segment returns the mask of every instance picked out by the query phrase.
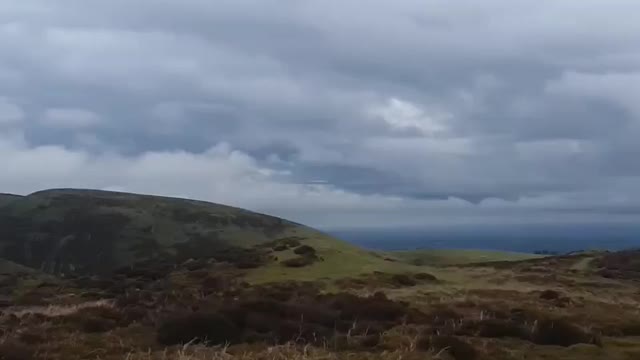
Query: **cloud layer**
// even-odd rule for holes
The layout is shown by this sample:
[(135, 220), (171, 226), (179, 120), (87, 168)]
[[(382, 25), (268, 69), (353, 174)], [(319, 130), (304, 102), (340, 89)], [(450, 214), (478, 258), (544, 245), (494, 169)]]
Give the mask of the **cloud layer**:
[(94, 1), (0, 1), (0, 191), (22, 193), (53, 187), (91, 187), (193, 197), (266, 211), (318, 226), (414, 225), (468, 222), (552, 221), (635, 221), (640, 209), (640, 166), (635, 158), (640, 152), (640, 107), (636, 98), (640, 88), (640, 26), (633, 16), (640, 8), (637, 1), (570, 0), (559, 2), (489, 0), (478, 3), (405, 0), (397, 1), (182, 0)]

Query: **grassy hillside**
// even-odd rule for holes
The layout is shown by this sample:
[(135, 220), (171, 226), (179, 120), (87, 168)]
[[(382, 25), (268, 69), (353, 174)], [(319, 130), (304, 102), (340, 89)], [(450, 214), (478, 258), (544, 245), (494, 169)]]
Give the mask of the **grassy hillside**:
[[(421, 271), (414, 265), (441, 265), (504, 260), (519, 260), (531, 257), (523, 254), (467, 251), (424, 251), (384, 253), (373, 253), (330, 237), (316, 230), (281, 219), (232, 207), (194, 200), (90, 190), (59, 189), (39, 192), (24, 197), (8, 195), (1, 196), (0, 219), (0, 257), (49, 273), (106, 273), (122, 267), (140, 263), (159, 262), (169, 266), (191, 258), (203, 258), (240, 263), (242, 267), (255, 269), (246, 274), (248, 281), (257, 283), (284, 280), (309, 280), (342, 278), (375, 271), (394, 273)], [(292, 239), (299, 245), (311, 246), (314, 250), (313, 256), (301, 256), (294, 252), (295, 245), (278, 250), (278, 243)], [(302, 266), (283, 266), (287, 261), (303, 262)]]
[(182, 260), (194, 257), (212, 257), (220, 255), (222, 250), (250, 248), (256, 245), (281, 238), (295, 236), (303, 239), (319, 235), (318, 231), (281, 219), (227, 206), (199, 201), (153, 196), (101, 191), (64, 189), (38, 192), (24, 197), (4, 197), (4, 206), (0, 207), (0, 256), (21, 264), (52, 273), (80, 271), (100, 273), (131, 264), (156, 259), (173, 259)]
[(0, 193), (0, 207), (1, 207), (10, 203), (16, 200), (21, 198), (21, 196), (12, 194)]
[(439, 266), (468, 264), (479, 263), (505, 261), (517, 261), (541, 258), (544, 256), (533, 254), (499, 251), (471, 250), (462, 250), (434, 249), (432, 250), (396, 251), (387, 254), (391, 257), (396, 258), (401, 261), (418, 266), (423, 265)]
[(314, 248), (319, 259), (305, 267), (295, 268), (282, 266), (282, 261), (297, 257), (293, 249), (275, 252), (279, 261), (269, 263), (262, 267), (253, 270), (246, 275), (249, 282), (256, 283), (291, 280), (300, 281), (326, 280), (356, 276), (376, 271), (394, 273), (419, 271), (418, 267), (385, 258), (382, 254), (368, 251), (339, 240), (334, 239), (322, 234), (305, 239), (303, 243)]
[[(397, 359), (484, 360), (557, 359), (576, 360), (599, 359), (628, 360), (640, 358), (638, 281), (640, 277), (640, 251), (596, 252), (544, 257), (502, 252), (439, 250), (378, 253), (365, 250), (288, 221), (235, 208), (198, 201), (97, 191), (52, 190), (21, 197), (5, 196), (0, 215), (0, 359), (82, 360), (87, 359), (266, 359)], [(57, 277), (16, 263), (56, 273)]]

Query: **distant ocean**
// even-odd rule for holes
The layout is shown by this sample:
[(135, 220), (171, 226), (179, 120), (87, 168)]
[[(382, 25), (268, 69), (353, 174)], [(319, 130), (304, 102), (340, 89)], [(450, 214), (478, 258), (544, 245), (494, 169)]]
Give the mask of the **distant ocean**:
[(431, 228), (405, 228), (324, 230), (330, 234), (341, 239), (366, 248), (377, 250), (449, 249), (468, 249), (522, 252), (526, 253), (541, 252), (564, 253), (583, 250), (619, 250), (633, 248), (640, 248), (640, 224), (605, 224), (553, 225), (531, 224), (529, 225), (492, 225), (458, 226)]

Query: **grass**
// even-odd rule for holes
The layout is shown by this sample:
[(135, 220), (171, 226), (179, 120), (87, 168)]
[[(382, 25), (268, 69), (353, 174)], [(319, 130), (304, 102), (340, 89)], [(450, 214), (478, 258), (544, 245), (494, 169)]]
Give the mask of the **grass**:
[(432, 250), (396, 251), (387, 253), (391, 257), (410, 264), (419, 265), (441, 266), (467, 264), (503, 261), (517, 261), (541, 258), (545, 256), (540, 255), (524, 253), (497, 251), (473, 250), (441, 250), (435, 249)]
[(102, 307), (113, 307), (112, 301), (105, 299), (92, 301), (78, 304), (64, 305), (31, 306), (24, 307), (5, 311), (5, 314), (12, 314), (20, 317), (31, 314), (31, 315), (36, 314), (44, 315), (49, 317), (58, 316), (65, 316), (73, 314), (83, 309)]
[(273, 346), (260, 349), (250, 348), (244, 349), (240, 347), (235, 348), (217, 347), (190, 346), (171, 351), (163, 351), (152, 353), (132, 353), (127, 356), (126, 360), (255, 360), (259, 359), (264, 360), (352, 360), (396, 360), (400, 359), (415, 360), (445, 359), (441, 357), (437, 357), (432, 353), (403, 350), (379, 353), (333, 352), (323, 348), (292, 344)]
[(2, 206), (10, 203), (21, 198), (21, 196), (17, 195), (2, 193), (0, 193), (0, 207)]
[[(6, 235), (0, 241), (0, 257), (53, 273), (67, 272), (82, 268), (93, 273), (104, 273), (156, 256), (190, 257), (194, 254), (208, 256), (223, 247), (237, 247), (246, 248), (287, 236), (316, 236), (318, 232), (307, 227), (274, 217), (224, 205), (184, 199), (91, 190), (60, 189), (39, 192), (22, 197), (0, 196), (0, 227)], [(101, 254), (100, 261), (89, 261), (96, 253)], [(90, 246), (86, 243), (89, 236), (92, 242)]]
[(246, 276), (246, 280), (251, 283), (264, 283), (276, 281), (286, 281), (290, 280), (297, 281), (332, 280), (348, 277), (352, 277), (377, 271), (391, 273), (414, 272), (424, 271), (424, 269), (404, 263), (385, 260), (383, 256), (362, 249), (338, 240), (320, 234), (304, 239), (302, 243), (315, 249), (319, 260), (308, 266), (300, 268), (288, 268), (281, 265), (280, 261), (289, 259), (298, 256), (291, 250), (282, 251), (274, 253), (278, 258), (279, 262), (273, 262), (249, 272)]
[[(251, 257), (253, 252), (278, 258), (257, 263), (257, 268), (238, 267), (231, 254), (216, 253), (217, 261), (171, 262), (168, 270), (151, 267), (109, 278), (111, 286), (82, 281), (46, 278), (37, 272), (14, 279), (13, 274), (24, 271), (20, 265), (0, 260), (1, 290), (15, 300), (0, 312), (0, 358), (7, 358), (10, 342), (35, 350), (46, 359), (212, 360), (368, 360), (479, 360), (554, 359), (577, 360), (597, 359), (630, 360), (640, 359), (640, 323), (638, 319), (640, 299), (635, 278), (640, 253), (604, 254), (596, 253), (577, 256), (551, 256), (472, 250), (424, 250), (382, 253), (367, 251), (292, 222), (281, 230), (278, 220), (238, 209), (192, 201), (103, 192), (60, 191), (35, 195), (36, 201), (16, 199), (14, 210), (20, 213), (33, 211), (38, 219), (59, 218), (71, 195), (92, 198), (90, 205), (124, 214), (135, 222), (133, 227), (123, 226), (125, 236), (145, 235), (141, 229), (151, 224), (151, 233), (158, 233), (161, 248), (191, 231), (201, 235), (213, 228)], [(159, 325), (167, 315), (184, 313), (224, 314), (243, 330), (242, 337), (231, 346), (177, 345), (166, 347), (158, 341)], [(306, 256), (314, 261), (298, 269), (282, 266), (283, 260)], [(625, 276), (604, 279), (598, 273), (599, 267), (611, 268)], [(50, 208), (58, 195), (65, 200)], [(118, 244), (126, 252), (129, 239)], [(275, 334), (284, 340), (267, 342)], [(217, 241), (216, 234), (201, 241)], [(294, 343), (273, 346), (294, 338)], [(564, 342), (571, 333), (576, 341)], [(195, 250), (204, 250), (196, 240)]]

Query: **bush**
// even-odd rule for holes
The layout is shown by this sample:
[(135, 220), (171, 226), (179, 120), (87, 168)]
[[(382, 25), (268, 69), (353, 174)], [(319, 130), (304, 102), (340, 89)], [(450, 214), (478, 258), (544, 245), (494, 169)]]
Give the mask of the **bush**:
[(166, 345), (184, 344), (192, 341), (210, 344), (234, 343), (240, 338), (241, 333), (240, 329), (230, 320), (218, 314), (204, 313), (191, 313), (184, 315), (177, 315), (161, 322), (157, 330), (157, 339), (161, 344)]
[(532, 341), (537, 344), (544, 345), (554, 345), (567, 347), (575, 344), (584, 343), (594, 343), (594, 337), (576, 326), (563, 320), (539, 320), (533, 331), (532, 337)]
[(380, 343), (380, 336), (379, 334), (375, 334), (373, 335), (368, 335), (357, 338), (357, 343), (360, 347), (365, 348), (372, 348), (378, 346)]
[(428, 321), (434, 325), (439, 326), (443, 326), (449, 323), (453, 322), (457, 322), (463, 318), (464, 316), (453, 309), (445, 307), (441, 307), (433, 310), (427, 314)]
[(81, 325), (83, 331), (89, 333), (99, 333), (106, 332), (113, 329), (117, 326), (116, 322), (112, 320), (96, 317), (90, 317), (82, 320)]
[(300, 255), (314, 255), (316, 254), (316, 250), (312, 247), (308, 245), (302, 245), (294, 249), (294, 253)]
[(286, 238), (283, 238), (276, 240), (277, 243), (283, 245), (290, 247), (296, 247), (301, 245), (301, 244), (299, 240), (304, 238), (296, 237), (290, 237)]
[(107, 306), (98, 306), (79, 309), (78, 311), (69, 315), (54, 317), (54, 321), (61, 323), (69, 324), (84, 332), (91, 333), (96, 333), (105, 332), (121, 326), (125, 326), (129, 324), (123, 313), (114, 308)]
[(445, 350), (456, 360), (474, 360), (478, 358), (478, 353), (472, 345), (460, 339), (453, 336), (433, 336), (430, 340), (431, 348), (437, 352)]
[(482, 320), (478, 325), (479, 329), (478, 336), (490, 338), (507, 338), (507, 337), (523, 339), (525, 340), (529, 339), (530, 335), (529, 331), (523, 326), (512, 321), (495, 319)]
[(5, 360), (31, 360), (35, 358), (35, 354), (32, 346), (29, 346), (21, 342), (13, 340), (6, 340), (0, 344), (0, 359)]
[(244, 260), (236, 263), (236, 267), (239, 269), (252, 269), (260, 267), (262, 264), (262, 262), (258, 260)]
[(560, 298), (561, 296), (562, 295), (558, 292), (553, 290), (546, 290), (542, 292), (539, 297), (540, 299), (549, 300), (555, 300)]
[(222, 278), (214, 276), (208, 276), (202, 280), (201, 287), (206, 290), (213, 292), (223, 290), (225, 287), (225, 282)]
[[(34, 345), (42, 343), (46, 340), (46, 333), (41, 330), (32, 329), (28, 329), (30, 330), (25, 330), (21, 332), (18, 336), (19, 339), (22, 343)], [(2, 359), (2, 356), (0, 356), (0, 359)]]
[(188, 272), (187, 275), (189, 278), (194, 279), (203, 279), (209, 276), (209, 271), (202, 269), (196, 269), (198, 270), (193, 270)]
[(399, 320), (408, 314), (408, 309), (405, 304), (393, 301), (379, 296), (380, 295), (366, 298), (359, 297), (348, 293), (342, 293), (334, 296), (330, 303), (331, 307), (341, 311), (340, 316), (342, 320), (355, 321), (353, 320), (364, 321), (379, 321), (394, 322)]
[(139, 306), (130, 306), (125, 308), (123, 312), (123, 316), (125, 323), (129, 324), (135, 322), (139, 322), (143, 320), (147, 317), (148, 313), (147, 309), (143, 307)]
[(415, 280), (405, 274), (394, 274), (391, 278), (392, 282), (395, 284), (402, 286), (414, 286), (417, 284)]
[(307, 256), (299, 256), (301, 257), (297, 257), (282, 261), (281, 264), (287, 267), (297, 268), (304, 267), (310, 265), (314, 263), (315, 259), (312, 258)]
[(415, 347), (417, 350), (424, 351), (430, 351), (431, 349), (431, 337), (429, 336), (422, 335), (417, 338), (415, 343)]
[(427, 273), (418, 273), (414, 275), (415, 280), (416, 279), (426, 281), (437, 281), (437, 279), (434, 275)]
[(288, 249), (288, 246), (284, 244), (281, 244), (277, 245), (272, 248), (273, 250), (274, 251), (279, 252), (284, 251)]
[(620, 326), (619, 329), (621, 335), (624, 336), (640, 336), (640, 323), (635, 323), (629, 322), (631, 323), (626, 323)]

